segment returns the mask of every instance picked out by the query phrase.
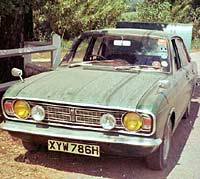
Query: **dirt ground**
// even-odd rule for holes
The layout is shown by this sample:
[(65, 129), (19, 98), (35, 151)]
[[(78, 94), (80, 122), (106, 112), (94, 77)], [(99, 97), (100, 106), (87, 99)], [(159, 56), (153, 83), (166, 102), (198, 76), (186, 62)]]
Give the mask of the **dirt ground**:
[[(0, 130), (0, 178), (3, 179), (99, 179), (101, 178), (106, 179), (110, 178), (115, 179), (166, 179), (170, 174), (170, 179), (188, 179), (184, 173), (192, 172), (190, 176), (194, 176), (194, 171), (187, 170), (197, 164), (190, 163), (185, 166), (180, 159), (183, 155), (187, 155), (187, 153), (182, 151), (186, 148), (190, 136), (193, 131), (196, 130), (197, 134), (194, 138), (199, 136), (199, 133), (194, 126), (198, 117), (200, 98), (200, 87), (197, 87), (191, 105), (191, 114), (188, 120), (181, 121), (172, 139), (172, 148), (170, 152), (170, 158), (168, 167), (163, 171), (153, 171), (146, 168), (144, 158), (132, 158), (108, 155), (104, 155), (99, 158), (94, 158), (83, 156), (48, 151), (44, 148), (37, 152), (29, 152), (24, 149), (19, 139), (13, 138), (5, 131)], [(177, 175), (171, 175), (178, 166), (183, 166), (183, 173)], [(197, 158), (199, 156), (193, 156)], [(198, 179), (194, 177), (191, 178)]]

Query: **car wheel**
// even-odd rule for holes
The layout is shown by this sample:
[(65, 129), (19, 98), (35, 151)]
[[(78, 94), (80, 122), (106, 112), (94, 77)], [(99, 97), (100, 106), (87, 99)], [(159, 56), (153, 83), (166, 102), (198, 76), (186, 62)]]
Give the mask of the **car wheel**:
[(40, 149), (40, 145), (38, 144), (32, 143), (34, 142), (26, 141), (22, 141), (22, 143), (25, 149), (27, 149), (29, 151), (38, 151)]
[(191, 101), (188, 103), (188, 105), (182, 119), (188, 119), (190, 115), (190, 113)]
[(148, 168), (155, 170), (162, 170), (166, 167), (168, 159), (170, 149), (172, 133), (172, 123), (170, 122), (168, 122), (165, 128), (162, 144), (160, 145), (158, 149), (148, 156), (147, 156), (146, 160)]

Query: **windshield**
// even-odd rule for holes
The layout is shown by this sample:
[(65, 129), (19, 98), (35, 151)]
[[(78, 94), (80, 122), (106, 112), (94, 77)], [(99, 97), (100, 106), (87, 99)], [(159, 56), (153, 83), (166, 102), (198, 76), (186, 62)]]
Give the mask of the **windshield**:
[[(85, 65), (96, 66), (108, 66), (121, 67), (118, 69), (123, 69), (123, 65), (126, 69), (130, 69), (126, 67), (128, 66), (132, 67), (136, 66), (140, 66), (142, 68), (164, 72), (170, 71), (169, 57), (168, 50), (167, 40), (162, 38), (157, 37), (133, 35), (115, 35), (101, 34), (97, 35), (97, 34), (93, 35), (87, 35), (78, 39), (78, 42), (74, 46), (71, 51), (71, 53), (68, 57), (67, 61), (73, 66)], [(61, 65), (65, 65), (67, 60), (65, 60)], [(78, 64), (76, 65), (73, 64), (78, 62)]]

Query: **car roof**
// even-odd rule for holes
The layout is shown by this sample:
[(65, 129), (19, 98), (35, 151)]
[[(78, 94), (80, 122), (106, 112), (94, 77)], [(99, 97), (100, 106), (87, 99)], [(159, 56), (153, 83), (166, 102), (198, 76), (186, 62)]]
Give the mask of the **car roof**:
[(94, 34), (92, 33), (96, 34), (100, 33), (100, 34), (102, 33), (106, 35), (106, 34), (111, 35), (134, 35), (132, 36), (138, 35), (143, 36), (156, 37), (168, 39), (173, 35), (171, 35), (163, 31), (156, 30), (140, 29), (123, 28), (107, 28), (109, 29), (94, 30), (86, 32), (88, 34)]

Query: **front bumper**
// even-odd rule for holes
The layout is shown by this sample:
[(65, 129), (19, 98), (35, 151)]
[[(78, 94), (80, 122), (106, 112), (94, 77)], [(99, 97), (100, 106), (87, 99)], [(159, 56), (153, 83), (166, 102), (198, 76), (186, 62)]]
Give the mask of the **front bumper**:
[(42, 136), (52, 138), (50, 137), (59, 138), (74, 140), (88, 141), (93, 142), (102, 143), (119, 144), (123, 144), (133, 146), (147, 147), (154, 148), (158, 147), (162, 142), (163, 141), (159, 138), (157, 139), (149, 138), (134, 136), (119, 134), (104, 133), (102, 132), (96, 131), (92, 131), (76, 129), (71, 129), (52, 126), (37, 124), (20, 122), (8, 120), (1, 123), (0, 126), (1, 129), (6, 130), (10, 132), (21, 133)]

